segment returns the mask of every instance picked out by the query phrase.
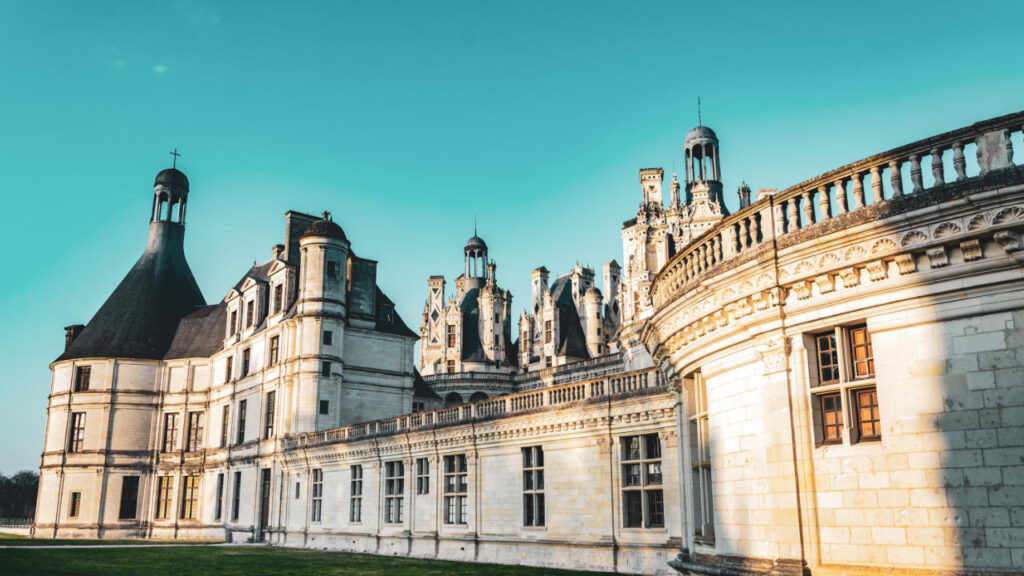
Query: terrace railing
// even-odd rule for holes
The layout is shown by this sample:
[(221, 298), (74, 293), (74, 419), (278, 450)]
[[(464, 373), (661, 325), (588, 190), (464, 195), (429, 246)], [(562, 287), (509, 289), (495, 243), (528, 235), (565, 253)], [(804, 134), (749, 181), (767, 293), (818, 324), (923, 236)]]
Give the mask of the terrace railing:
[[(830, 220), (849, 212), (857, 212), (874, 205), (924, 193), (934, 188), (983, 176), (992, 171), (1013, 166), (1011, 136), (1024, 128), (1024, 111), (992, 119), (912, 143), (838, 168), (764, 198), (726, 218), (675, 255), (656, 277), (652, 290), (653, 304), (660, 307), (696, 285), (705, 274), (725, 263), (735, 265), (752, 257), (773, 240), (782, 241), (800, 231), (825, 226)], [(968, 166), (969, 148), (974, 148), (978, 164)]]

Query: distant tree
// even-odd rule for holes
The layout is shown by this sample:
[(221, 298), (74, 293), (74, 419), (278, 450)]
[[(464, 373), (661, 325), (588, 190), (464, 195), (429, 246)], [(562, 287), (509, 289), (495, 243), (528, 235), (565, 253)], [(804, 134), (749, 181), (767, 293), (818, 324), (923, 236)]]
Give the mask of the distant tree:
[(32, 518), (34, 515), (39, 478), (37, 472), (25, 470), (8, 477), (0, 473), (0, 517), (13, 518)]

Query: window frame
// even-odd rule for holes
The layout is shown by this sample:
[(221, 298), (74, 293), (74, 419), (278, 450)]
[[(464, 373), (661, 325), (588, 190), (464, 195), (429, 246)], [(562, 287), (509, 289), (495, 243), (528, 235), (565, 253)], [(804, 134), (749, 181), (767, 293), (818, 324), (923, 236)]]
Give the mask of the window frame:
[(280, 351), (280, 335), (275, 335), (270, 337), (268, 347), (269, 347), (268, 356), (268, 367), (272, 367), (277, 365), (279, 361)]
[(161, 449), (161, 453), (172, 453), (177, 451), (178, 417), (178, 412), (166, 412), (164, 415), (163, 438)]
[(72, 491), (70, 494), (70, 501), (68, 513), (68, 518), (79, 518), (81, 514), (82, 491)]
[(268, 391), (265, 396), (263, 440), (264, 440), (273, 438), (275, 426), (276, 398), (276, 391)]
[(215, 499), (215, 515), (214, 520), (218, 521), (222, 520), (223, 514), (223, 500), (225, 485), (225, 474), (221, 471), (217, 476), (217, 481)]
[(230, 403), (228, 403), (223, 405), (222, 410), (222, 428), (221, 433), (220, 448), (227, 448), (230, 436)]
[(91, 366), (85, 365), (87, 366), (77, 366), (75, 372), (75, 378), (73, 386), (73, 392), (86, 392), (90, 390), (91, 370)]
[(235, 443), (235, 445), (242, 445), (245, 441), (245, 429), (247, 414), (247, 399), (239, 400), (237, 418), (236, 417), (237, 425)]
[(322, 521), (322, 505), (324, 484), (323, 473), (322, 469), (317, 468), (311, 471), (311, 495), (310, 506), (311, 512), (310, 521), (318, 523)]
[(699, 370), (683, 380), (688, 402), (688, 417), (690, 452), (690, 472), (692, 484), (693, 540), (704, 545), (713, 546), (715, 541), (714, 524), (715, 520), (714, 507), (713, 473), (710, 444), (710, 423), (707, 396), (707, 384)]
[(240, 508), (240, 504), (242, 477), (242, 471), (234, 471), (234, 477), (232, 499), (231, 522), (236, 522), (239, 520)]
[[(808, 354), (808, 383), (814, 427), (814, 443), (816, 448), (882, 440), (882, 433), (877, 392), (877, 376), (873, 351), (873, 339), (866, 321), (861, 320), (809, 333), (804, 344), (812, 347)], [(869, 407), (874, 409), (873, 434), (863, 434), (859, 400), (863, 392), (874, 391), (875, 404)], [(837, 396), (839, 400), (839, 409), (826, 409), (826, 400), (834, 401)], [(823, 353), (835, 360), (833, 364), (823, 367)], [(837, 378), (825, 380), (825, 369), (836, 373)], [(822, 340), (831, 342), (834, 349), (822, 350)], [(840, 429), (838, 438), (828, 430), (837, 425)], [(839, 420), (836, 425), (828, 420), (833, 416), (838, 416)], [(861, 374), (857, 375), (858, 365), (866, 367)]]
[(242, 350), (242, 357), (239, 377), (244, 378), (248, 376), (250, 371), (251, 363), (251, 349), (252, 348), (248, 347)]
[(405, 471), (405, 464), (403, 460), (384, 461), (384, 524), (401, 524), (404, 520)]
[(468, 460), (465, 454), (444, 455), (443, 466), (444, 482), (443, 486), (444, 500), (444, 525), (463, 526), (468, 525)]
[(186, 446), (186, 452), (194, 452), (202, 450), (203, 434), (204, 432), (203, 411), (192, 411), (187, 414), (189, 418), (188, 423)]
[[(620, 437), (620, 490), (622, 494), (622, 520), (624, 529), (664, 529), (664, 474), (662, 466), (663, 452), (659, 433), (634, 434)], [(636, 504), (639, 505), (639, 518), (633, 519)], [(655, 491), (660, 508), (654, 506), (653, 498)], [(633, 447), (634, 441), (637, 448), (634, 453)]]
[(188, 474), (183, 476), (180, 513), (179, 518), (182, 520), (196, 520), (198, 517), (199, 491), (200, 474)]
[(87, 412), (72, 412), (71, 417), (66, 452), (71, 453), (76, 453), (81, 452), (84, 447), (85, 429), (87, 417)]
[(427, 457), (416, 458), (416, 495), (425, 495), (429, 494), (430, 488), (430, 461)]
[(362, 523), (361, 519), (363, 490), (363, 470), (362, 465), (352, 465), (350, 468), (349, 519), (349, 523)]
[(523, 495), (522, 526), (530, 528), (546, 527), (546, 510), (544, 472), (544, 454), (542, 445), (521, 447), (522, 461), (522, 491)]
[(165, 520), (170, 519), (170, 515), (173, 511), (173, 497), (174, 475), (163, 475), (158, 477), (157, 495), (155, 517), (156, 520)]

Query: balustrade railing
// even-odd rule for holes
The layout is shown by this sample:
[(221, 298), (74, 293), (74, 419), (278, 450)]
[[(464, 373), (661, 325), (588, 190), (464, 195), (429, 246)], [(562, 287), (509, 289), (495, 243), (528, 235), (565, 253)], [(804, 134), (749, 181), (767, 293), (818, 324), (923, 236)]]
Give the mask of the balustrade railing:
[[(903, 146), (835, 169), (765, 198), (729, 216), (675, 255), (656, 277), (652, 289), (654, 305), (661, 306), (696, 283), (706, 272), (725, 262), (734, 261), (757, 251), (766, 243), (865, 208), (909, 195), (920, 194), (951, 181), (961, 182), (969, 179), (966, 149), (976, 147), (977, 177), (993, 170), (1013, 166), (1011, 135), (1024, 130), (1024, 111), (978, 123)], [(927, 161), (931, 182), (926, 181), (922, 161)]]
[(434, 427), (458, 424), (527, 412), (547, 407), (558, 406), (621, 395), (639, 394), (663, 388), (664, 382), (659, 371), (650, 368), (618, 375), (595, 378), (552, 387), (498, 397), (478, 402), (454, 406), (334, 429), (284, 437), (281, 442), (286, 449), (307, 447)]

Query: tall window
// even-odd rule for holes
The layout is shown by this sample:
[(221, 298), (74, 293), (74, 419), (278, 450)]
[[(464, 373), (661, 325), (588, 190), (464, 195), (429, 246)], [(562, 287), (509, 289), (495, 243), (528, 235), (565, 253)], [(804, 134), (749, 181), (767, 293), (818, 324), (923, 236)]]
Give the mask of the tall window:
[(254, 322), (254, 300), (249, 300), (246, 304), (246, 327), (248, 328), (253, 326)]
[(158, 491), (156, 517), (158, 519), (168, 519), (172, 509), (173, 476), (160, 476), (158, 482)]
[(227, 383), (231, 381), (233, 376), (233, 356), (228, 356), (226, 359), (225, 367), (224, 382)]
[(164, 416), (164, 427), (163, 446), (162, 451), (166, 453), (173, 452), (177, 449), (178, 423), (178, 413), (166, 413)]
[(544, 458), (542, 446), (522, 447), (523, 469), (523, 526), (545, 526), (544, 472)]
[(199, 475), (194, 474), (185, 476), (182, 494), (182, 499), (180, 519), (195, 519), (197, 514)]
[(447, 347), (452, 348), (457, 345), (457, 337), (456, 326), (453, 324), (446, 324), (446, 331)]
[(264, 439), (268, 439), (273, 437), (274, 433), (275, 405), (276, 392), (273, 391), (266, 394), (265, 413), (264, 420), (265, 424), (264, 433)]
[(324, 415), (329, 415), (329, 400), (319, 400), (319, 414)]
[(233, 336), (237, 332), (238, 322), (238, 315), (237, 310), (232, 310), (230, 315), (229, 332), (229, 336)]
[(713, 497), (711, 469), (711, 457), (709, 437), (709, 426), (706, 383), (700, 372), (696, 372), (689, 378), (685, 380), (687, 396), (689, 402), (690, 462), (692, 485), (695, 539), (707, 543), (713, 542), (714, 537), (713, 522)]
[(74, 385), (74, 392), (79, 392), (88, 391), (89, 389), (91, 373), (91, 366), (78, 366), (76, 370)]
[(333, 344), (333, 332), (329, 330), (325, 330), (323, 333), (323, 345), (329, 346)]
[(468, 468), (466, 456), (461, 455), (444, 456), (444, 494), (445, 524), (467, 524)]
[(215, 520), (221, 520), (223, 511), (223, 502), (225, 478), (223, 473), (219, 473), (217, 477), (215, 513)]
[(245, 400), (240, 400), (239, 402), (237, 422), (236, 439), (236, 444), (242, 444), (245, 440), (245, 429), (246, 421), (247, 401)]
[(849, 442), (855, 442), (880, 439), (881, 435), (881, 426), (876, 385), (872, 340), (866, 324), (844, 327), (838, 327), (808, 337), (814, 346), (816, 367), (808, 371), (812, 375), (810, 383), (815, 424), (815, 441), (817, 445), (840, 444), (844, 442), (844, 415), (850, 415), (851, 424)]
[(385, 523), (400, 523), (403, 521), (404, 505), (404, 463), (400, 461), (385, 462)]
[(420, 495), (428, 494), (430, 485), (429, 481), (430, 465), (428, 458), (418, 458), (416, 461), (416, 482), (417, 494)]
[(220, 446), (222, 448), (227, 447), (229, 435), (230, 411), (230, 405), (226, 404), (222, 408), (222, 422)]
[(234, 471), (234, 477), (232, 499), (231, 521), (238, 521), (239, 517), (241, 487), (242, 479), (241, 471)]
[(80, 516), (81, 508), (81, 492), (71, 492), (71, 498), (69, 510), (68, 514), (69, 518), (76, 518)]
[(122, 520), (135, 519), (137, 515), (139, 480), (139, 476), (124, 476), (122, 479), (122, 485), (120, 499), (119, 513), (118, 518)]
[(323, 361), (321, 367), (321, 376), (327, 377), (331, 375), (331, 361)]
[(84, 442), (84, 438), (86, 418), (86, 413), (82, 412), (72, 413), (70, 435), (68, 439), (67, 452), (78, 452), (82, 450)]
[(251, 349), (247, 348), (242, 351), (242, 361), (241, 366), (240, 377), (244, 377), (248, 375), (250, 369)]
[(189, 452), (199, 451), (202, 447), (203, 435), (203, 412), (189, 412), (188, 433), (188, 437), (186, 449)]
[(311, 487), (312, 491), (311, 498), (311, 521), (316, 522), (320, 522), (322, 517), (323, 478), (322, 469), (314, 469), (312, 472), (312, 480)]
[(274, 296), (273, 300), (274, 304), (274, 313), (282, 312), (283, 306), (283, 284), (277, 284), (274, 289)]
[(656, 433), (621, 438), (622, 495), (624, 526), (636, 528), (664, 527), (664, 510), (662, 484), (662, 473), (660, 439)]
[(268, 366), (273, 366), (277, 364), (279, 359), (280, 337), (278, 336), (274, 336), (270, 338), (270, 341), (268, 359)]
[(361, 465), (353, 465), (351, 468), (350, 493), (350, 522), (356, 523), (361, 522), (361, 509), (363, 481), (363, 471)]
[(456, 371), (456, 362), (453, 358), (446, 361), (446, 370), (448, 374), (454, 374)]
[(550, 320), (546, 320), (544, 326), (544, 343), (551, 343), (553, 339), (553, 322)]
[(332, 260), (328, 260), (327, 263), (327, 278), (332, 280), (336, 279), (338, 274), (337, 271), (337, 262)]

